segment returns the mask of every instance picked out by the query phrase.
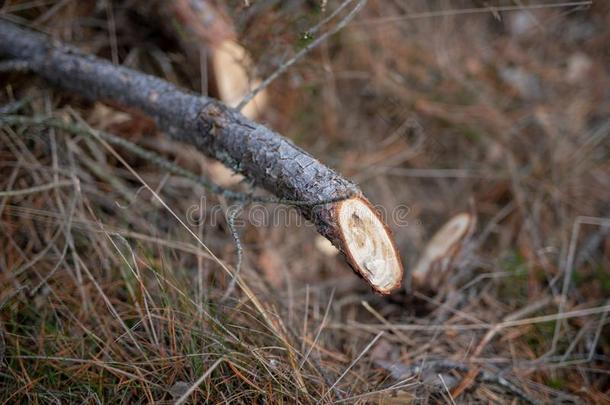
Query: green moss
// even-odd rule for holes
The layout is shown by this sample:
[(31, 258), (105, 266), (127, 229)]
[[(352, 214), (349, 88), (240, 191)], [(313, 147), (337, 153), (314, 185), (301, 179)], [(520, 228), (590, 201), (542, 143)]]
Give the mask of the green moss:
[(297, 43), (297, 48), (299, 49), (304, 48), (311, 44), (314, 40), (314, 36), (309, 32), (303, 32), (299, 37)]
[(596, 268), (594, 272), (594, 278), (598, 281), (603, 294), (606, 296), (610, 295), (610, 270), (606, 269), (601, 263)]
[(527, 285), (528, 274), (527, 267), (525, 260), (521, 254), (515, 251), (508, 254), (502, 261), (500, 266), (505, 271), (510, 272), (510, 275), (499, 279), (499, 298), (506, 302), (517, 301), (520, 302), (528, 298)]
[(462, 135), (469, 140), (475, 143), (479, 143), (481, 141), (482, 137), (481, 133), (472, 127), (470, 126), (464, 125), (460, 125), (459, 128)]
[(563, 390), (566, 386), (566, 382), (563, 378), (559, 377), (555, 376), (557, 377), (552, 377), (547, 380), (546, 384), (550, 387), (557, 390)]
[(572, 274), (574, 284), (578, 287), (585, 287), (589, 284), (595, 284), (603, 295), (606, 296), (610, 295), (610, 271), (601, 264), (598, 264), (594, 267), (589, 269), (585, 268), (575, 269)]

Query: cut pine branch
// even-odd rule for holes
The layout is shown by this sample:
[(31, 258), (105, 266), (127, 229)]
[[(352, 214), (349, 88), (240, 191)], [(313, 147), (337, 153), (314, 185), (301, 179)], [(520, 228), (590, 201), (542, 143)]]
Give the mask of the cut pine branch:
[(235, 110), (214, 99), (191, 94), (165, 81), (94, 57), (8, 22), (0, 20), (0, 57), (26, 62), (31, 71), (63, 89), (77, 93), (91, 100), (109, 101), (140, 110), (154, 119), (159, 127), (174, 139), (191, 144), (205, 154), (220, 161), (230, 168), (282, 199), (303, 201), (310, 204), (297, 206), (301, 213), (316, 226), (319, 233), (327, 238), (342, 252), (353, 269), (382, 294), (388, 294), (398, 288), (402, 280), (403, 270), (399, 254), (389, 230), (383, 220), (356, 186), (277, 133), (245, 117)]
[[(254, 64), (247, 50), (237, 42), (237, 37), (233, 23), (225, 10), (223, 3), (210, 0), (157, 0), (152, 2), (152, 7), (149, 2), (140, 4), (140, 11), (155, 23), (160, 25), (171, 36), (175, 38), (188, 62), (193, 66), (200, 66), (209, 88), (209, 93), (231, 107), (235, 107), (255, 88), (262, 82), (259, 78), (251, 76), (254, 70)], [(265, 108), (268, 101), (267, 93), (263, 90), (241, 109), (242, 115), (255, 120)]]
[(464, 246), (470, 238), (476, 226), (476, 217), (472, 213), (464, 212), (454, 216), (438, 230), (436, 234), (430, 239), (417, 263), (411, 272), (413, 287), (417, 289), (432, 290), (437, 290), (443, 285), (447, 278), (449, 270), (461, 253)]

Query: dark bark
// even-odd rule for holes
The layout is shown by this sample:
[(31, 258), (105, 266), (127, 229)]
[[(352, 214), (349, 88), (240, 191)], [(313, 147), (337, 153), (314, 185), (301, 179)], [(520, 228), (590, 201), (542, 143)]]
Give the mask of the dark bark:
[[(106, 100), (139, 109), (154, 119), (160, 128), (173, 138), (193, 145), (203, 153), (219, 161), (280, 198), (314, 203), (343, 197), (364, 198), (356, 186), (277, 133), (247, 118), (216, 100), (187, 92), (166, 81), (84, 54), (73, 48), (0, 19), (0, 56), (9, 59), (24, 61), (32, 71), (61, 88), (78, 93), (91, 100)], [(342, 238), (336, 220), (336, 203), (299, 207), (304, 216), (315, 224), (319, 233), (326, 237), (340, 250), (345, 253), (349, 251)], [(365, 274), (356, 263), (351, 262), (352, 267), (360, 273)]]

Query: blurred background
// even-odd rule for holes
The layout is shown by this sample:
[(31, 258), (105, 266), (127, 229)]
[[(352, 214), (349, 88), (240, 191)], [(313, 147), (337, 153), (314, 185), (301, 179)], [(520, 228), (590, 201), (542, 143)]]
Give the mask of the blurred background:
[[(118, 146), (116, 150), (179, 217), (188, 219), (186, 230), (102, 143), (87, 136), (39, 124), (1, 125), (0, 134), (0, 396), (6, 403), (101, 403), (172, 402), (187, 394), (188, 401), (218, 403), (452, 403), (605, 403), (609, 402), (610, 220), (610, 70), (610, 3), (603, 1), (420, 1), (370, 0), (342, 30), (330, 36), (270, 84), (252, 115), (358, 184), (373, 203), (401, 219), (388, 218), (407, 271), (403, 289), (390, 297), (377, 296), (308, 225), (251, 222), (253, 205), (244, 206), (237, 232), (244, 256), (240, 271), (246, 287), (234, 287), (223, 266), (236, 267), (238, 248), (224, 214), (231, 202)], [(256, 84), (337, 25), (362, 1), (200, 1), (222, 24), (197, 37), (188, 29), (189, 20), (163, 1), (4, 0), (0, 17), (48, 34), (83, 51), (162, 78), (193, 91), (225, 98), (220, 78), (230, 67), (213, 63), (226, 37), (240, 46), (237, 59), (250, 82)], [(53, 117), (120, 136), (196, 174), (235, 190), (253, 192), (249, 184), (187, 146), (170, 140), (148, 118), (126, 106), (91, 101), (56, 89), (30, 73), (0, 70), (0, 114), (33, 118)], [(445, 267), (439, 286), (413, 289), (409, 275), (434, 233), (455, 214), (466, 211), (478, 219), (475, 231)], [(267, 213), (288, 212), (285, 206), (263, 205)]]

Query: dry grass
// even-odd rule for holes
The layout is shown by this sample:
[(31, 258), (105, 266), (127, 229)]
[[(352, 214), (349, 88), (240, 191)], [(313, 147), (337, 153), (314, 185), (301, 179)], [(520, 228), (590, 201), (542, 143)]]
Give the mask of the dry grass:
[[(208, 213), (230, 204), (189, 179), (169, 174), (134, 154), (90, 136), (42, 124), (1, 124), (0, 146), (0, 396), (5, 403), (95, 403), (176, 402), (299, 403), (510, 402), (531, 399), (541, 402), (608, 402), (610, 352), (608, 319), (610, 288), (610, 190), (608, 6), (527, 8), (527, 2), (498, 2), (515, 10), (465, 10), (486, 2), (453, 1), (403, 2), (372, 0), (354, 22), (271, 85), (271, 105), (263, 120), (360, 184), (370, 198), (388, 211), (408, 204), (407, 226), (392, 226), (406, 264), (413, 265), (428, 238), (456, 211), (470, 208), (478, 214), (479, 227), (444, 288), (434, 294), (409, 290), (388, 298), (373, 295), (338, 257), (329, 257), (317, 248), (311, 226), (240, 226), (245, 256), (237, 288), (226, 298), (237, 250), (223, 215), (197, 222), (198, 207)], [(134, 3), (69, 1), (6, 1), (1, 15), (44, 30), (91, 52), (196, 89), (200, 81), (196, 68), (186, 66), (174, 42), (140, 16)], [(156, 133), (153, 125), (139, 114), (64, 94), (28, 74), (0, 74), (2, 115), (55, 118), (122, 136), (198, 174), (205, 175), (209, 161)], [(249, 10), (237, 1), (232, 9), (243, 42), (253, 52), (263, 77), (310, 41), (302, 34), (324, 16), (317, 5), (259, 0)], [(328, 1), (326, 14), (339, 5)]]

